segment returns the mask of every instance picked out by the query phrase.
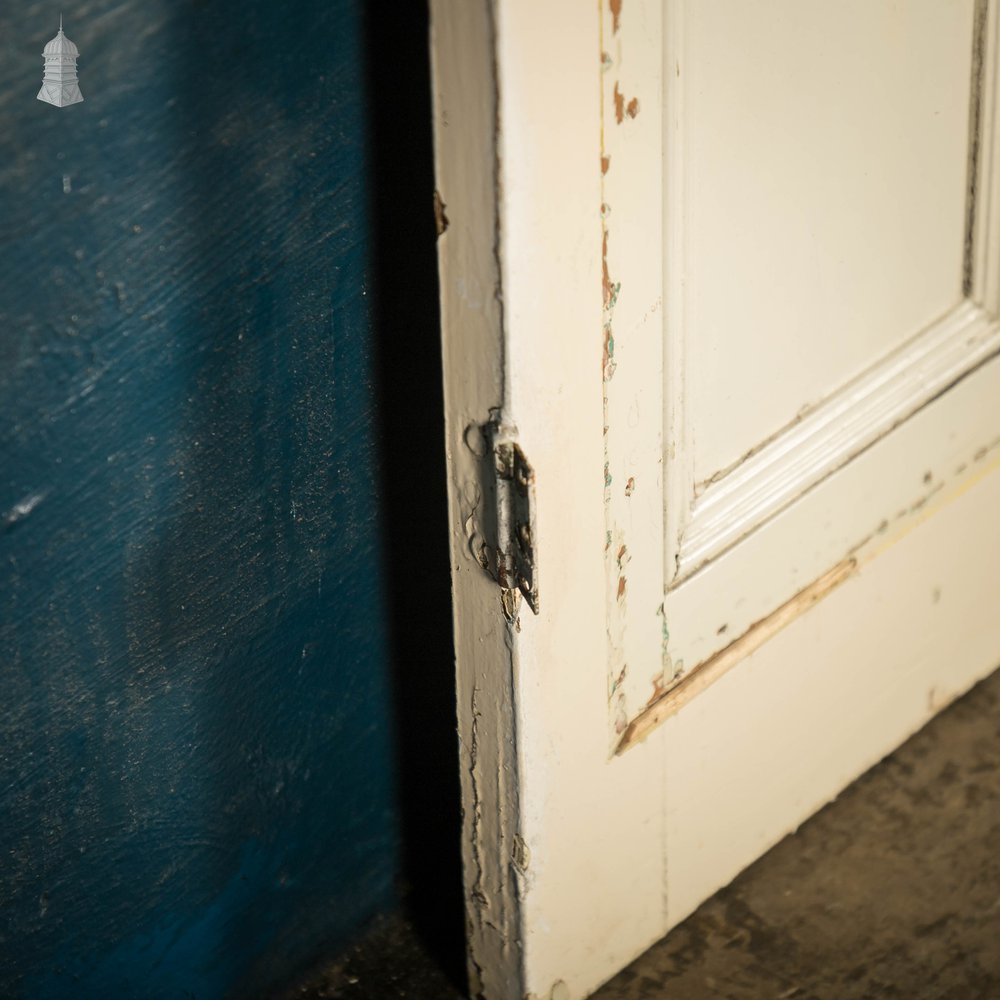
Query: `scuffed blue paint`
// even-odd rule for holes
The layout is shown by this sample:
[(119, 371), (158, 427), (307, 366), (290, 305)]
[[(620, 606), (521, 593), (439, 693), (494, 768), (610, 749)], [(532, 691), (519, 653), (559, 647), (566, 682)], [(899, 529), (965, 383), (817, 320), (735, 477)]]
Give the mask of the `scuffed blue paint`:
[(359, 0), (282, 5), (256, 0), (96, 2), (61, 7), (81, 49), (87, 101), (61, 110), (36, 101), (42, 43), (52, 34), (52, 6), (29, 2), (0, 15), (0, 553), (0, 997), (261, 997), (392, 900), (399, 850), (389, 718), (389, 682), (368, 285), (370, 268), (366, 129)]
[(163, 917), (158, 925), (143, 928), (106, 953), (96, 957), (80, 956), (47, 972), (25, 990), (29, 995), (44, 1000), (72, 995), (83, 996), (146, 997), (223, 996), (239, 972), (239, 955), (232, 951), (226, 928), (233, 914), (243, 912), (254, 905), (254, 897), (261, 885), (273, 881), (277, 875), (276, 857), (267, 855), (258, 844), (246, 844), (243, 849), (240, 867), (230, 881), (194, 919), (184, 915)]

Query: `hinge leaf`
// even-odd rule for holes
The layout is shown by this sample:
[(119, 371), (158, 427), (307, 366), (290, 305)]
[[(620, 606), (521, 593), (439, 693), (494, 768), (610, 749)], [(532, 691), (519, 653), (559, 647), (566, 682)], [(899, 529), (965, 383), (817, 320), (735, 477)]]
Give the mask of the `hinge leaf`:
[(504, 590), (519, 590), (534, 613), (539, 614), (539, 593), (536, 548), (537, 543), (536, 518), (535, 472), (515, 438), (516, 430), (508, 425), (495, 425), (493, 436), (496, 489), (498, 542), (497, 549), (497, 580)]

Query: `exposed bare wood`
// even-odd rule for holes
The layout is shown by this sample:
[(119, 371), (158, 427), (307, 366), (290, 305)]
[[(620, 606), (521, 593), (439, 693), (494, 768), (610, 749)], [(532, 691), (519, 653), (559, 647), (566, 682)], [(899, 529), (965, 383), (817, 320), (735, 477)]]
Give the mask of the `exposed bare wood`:
[(621, 753), (645, 739), (653, 729), (683, 707), (688, 702), (801, 614), (807, 611), (847, 578), (857, 567), (856, 558), (848, 557), (769, 615), (752, 626), (741, 636), (694, 668), (675, 686), (658, 697), (632, 721), (623, 733), (616, 752)]

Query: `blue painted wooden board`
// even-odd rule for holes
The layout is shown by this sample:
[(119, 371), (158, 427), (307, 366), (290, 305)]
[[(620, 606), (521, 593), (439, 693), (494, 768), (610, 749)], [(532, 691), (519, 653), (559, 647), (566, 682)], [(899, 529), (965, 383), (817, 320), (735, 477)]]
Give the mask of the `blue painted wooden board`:
[(54, 34), (60, 7), (26, 2), (0, 11), (0, 932), (0, 997), (208, 997), (260, 995), (391, 900), (399, 856), (392, 762), (369, 299), (370, 223), (360, 0), (282, 5), (266, 0), (80, 0), (62, 5), (67, 35), (79, 45), (83, 104), (61, 110), (37, 101), (43, 44)]

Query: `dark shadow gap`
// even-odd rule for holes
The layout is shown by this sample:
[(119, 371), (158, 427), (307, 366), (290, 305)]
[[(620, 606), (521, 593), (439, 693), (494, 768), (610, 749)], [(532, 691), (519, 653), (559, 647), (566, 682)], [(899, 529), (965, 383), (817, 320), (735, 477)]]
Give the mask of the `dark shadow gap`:
[(394, 675), (403, 853), (403, 907), (419, 938), (454, 981), (465, 984), (464, 902), (460, 849), (461, 822), (448, 541), (441, 354), (435, 219), (431, 88), (426, 4), (369, 3), (365, 15), (373, 233), (373, 309), (387, 579)]

